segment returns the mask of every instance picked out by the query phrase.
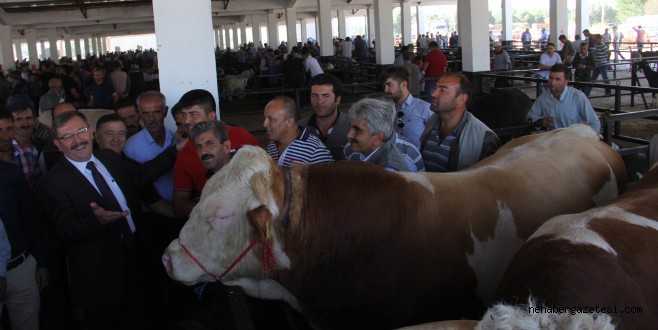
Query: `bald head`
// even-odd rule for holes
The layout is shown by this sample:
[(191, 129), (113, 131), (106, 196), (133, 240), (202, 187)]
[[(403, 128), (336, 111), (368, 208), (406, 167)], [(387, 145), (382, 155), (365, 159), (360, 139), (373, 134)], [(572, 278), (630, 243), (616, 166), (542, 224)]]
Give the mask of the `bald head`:
[(53, 119), (59, 115), (60, 114), (67, 112), (73, 112), (77, 111), (77, 109), (72, 103), (68, 102), (64, 102), (56, 105), (55, 106), (52, 110), (51, 114)]

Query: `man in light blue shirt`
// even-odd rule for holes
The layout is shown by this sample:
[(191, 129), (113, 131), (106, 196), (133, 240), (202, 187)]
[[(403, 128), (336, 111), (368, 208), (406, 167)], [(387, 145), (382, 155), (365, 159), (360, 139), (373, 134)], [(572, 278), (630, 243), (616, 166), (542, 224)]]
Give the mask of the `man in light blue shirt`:
[(551, 67), (557, 64), (562, 63), (562, 60), (559, 54), (555, 52), (555, 45), (552, 43), (548, 43), (546, 46), (546, 52), (540, 55), (540, 71), (537, 72), (537, 76), (544, 79), (548, 79), (549, 73)]
[[(139, 96), (137, 102), (139, 112), (144, 124), (144, 128), (128, 140), (125, 147), (124, 152), (126, 156), (140, 163), (144, 163), (154, 158), (169, 147), (177, 143), (174, 135), (165, 128), (164, 123), (168, 110), (165, 97), (162, 93), (154, 91), (147, 91)], [(163, 200), (171, 202), (173, 193), (173, 172), (170, 170), (154, 182), (154, 186)]]
[(564, 128), (574, 124), (582, 123), (591, 126), (596, 132), (600, 131), (601, 126), (600, 122), (587, 97), (580, 91), (572, 87), (567, 86), (569, 82), (568, 76), (569, 68), (562, 64), (556, 64), (551, 68), (548, 80), (548, 84), (550, 93), (545, 92), (540, 95), (534, 103), (528, 116), (535, 126), (542, 127), (549, 129)]
[(409, 91), (409, 72), (402, 67), (389, 67), (382, 73), (381, 80), (383, 83), (385, 93), (392, 97), (397, 110), (397, 120), (395, 125), (394, 125), (396, 132), (410, 140), (416, 147), (420, 147), (420, 137), (424, 130), (428, 119), (433, 115), (429, 103), (421, 99), (413, 97)]

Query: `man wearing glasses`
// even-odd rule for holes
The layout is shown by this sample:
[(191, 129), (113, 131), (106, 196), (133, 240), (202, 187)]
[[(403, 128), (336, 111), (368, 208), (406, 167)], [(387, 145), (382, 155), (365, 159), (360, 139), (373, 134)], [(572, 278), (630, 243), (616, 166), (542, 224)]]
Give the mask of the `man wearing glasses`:
[(151, 183), (172, 166), (176, 158), (177, 148), (172, 146), (154, 160), (139, 167), (130, 167), (113, 151), (108, 149), (92, 152), (93, 131), (84, 115), (78, 112), (65, 112), (53, 119), (53, 128), (56, 133), (55, 144), (65, 156), (38, 182), (37, 190), (41, 204), (59, 239), (65, 243), (66, 254), (70, 283), (72, 306), (83, 311), (86, 322), (85, 327), (90, 329), (109, 328), (136, 329), (143, 328), (142, 317), (144, 274), (140, 266), (144, 264), (142, 243), (139, 236), (140, 220), (141, 215), (137, 187)]
[(429, 172), (450, 172), (463, 169), (494, 153), (502, 145), (496, 134), (483, 123), (466, 110), (466, 104), (472, 93), (472, 86), (467, 77), (460, 73), (450, 73), (443, 76), (436, 84), (436, 88), (432, 94), (432, 100), (431, 109), (434, 113), (428, 121), (426, 128), (421, 137), (421, 152), (425, 165), (425, 170)]
[(381, 80), (384, 86), (384, 92), (392, 97), (397, 109), (397, 118), (395, 128), (396, 132), (410, 140), (417, 148), (420, 144), (420, 137), (424, 130), (428, 119), (432, 116), (429, 103), (419, 98), (415, 98), (409, 91), (409, 72), (402, 67), (389, 67), (381, 74)]

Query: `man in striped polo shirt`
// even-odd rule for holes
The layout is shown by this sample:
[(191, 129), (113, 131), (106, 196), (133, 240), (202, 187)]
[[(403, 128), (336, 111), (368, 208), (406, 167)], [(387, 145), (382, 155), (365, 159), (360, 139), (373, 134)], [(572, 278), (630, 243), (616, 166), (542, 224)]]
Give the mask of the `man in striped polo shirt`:
[[(593, 71), (591, 80), (592, 82), (596, 81), (600, 73), (605, 84), (610, 84), (610, 81), (608, 77), (608, 60), (610, 56), (610, 52), (609, 48), (606, 44), (602, 42), (602, 37), (599, 33), (593, 36), (594, 42), (594, 48), (589, 50), (593, 53), (595, 60), (596, 66)], [(606, 86), (605, 91), (605, 95), (607, 96), (611, 95), (611, 88)]]
[(295, 102), (292, 98), (285, 96), (277, 96), (266, 105), (264, 112), (264, 121), (263, 125), (270, 140), (266, 149), (271, 158), (281, 166), (289, 166), (296, 163), (301, 164), (311, 163), (312, 164), (332, 162), (334, 161), (329, 151), (318, 137), (310, 133), (308, 129), (299, 127), (295, 118), (295, 112), (296, 106)]

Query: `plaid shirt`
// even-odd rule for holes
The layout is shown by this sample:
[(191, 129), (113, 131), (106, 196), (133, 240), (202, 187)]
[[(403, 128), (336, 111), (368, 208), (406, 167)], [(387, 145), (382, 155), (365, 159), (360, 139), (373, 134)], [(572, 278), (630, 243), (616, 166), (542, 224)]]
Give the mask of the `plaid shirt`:
[(22, 171), (30, 187), (33, 187), (35, 180), (43, 174), (38, 162), (37, 154), (30, 148), (25, 146), (20, 145), (14, 141), (13, 145), (14, 151), (12, 157), (12, 163), (21, 168)]
[(42, 151), (45, 146), (53, 141), (56, 136), (55, 132), (49, 127), (37, 121), (35, 121), (34, 129), (31, 135), (31, 139), (37, 150)]

